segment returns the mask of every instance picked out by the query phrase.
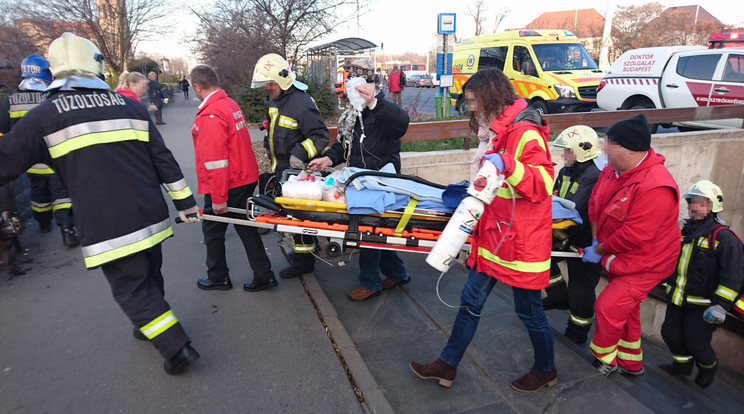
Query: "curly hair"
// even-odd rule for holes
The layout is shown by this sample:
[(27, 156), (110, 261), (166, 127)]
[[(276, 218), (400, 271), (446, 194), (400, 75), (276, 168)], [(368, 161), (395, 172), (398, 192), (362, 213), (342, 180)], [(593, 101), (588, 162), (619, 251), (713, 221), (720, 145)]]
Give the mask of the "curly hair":
[(498, 117), (506, 108), (517, 100), (518, 98), (509, 79), (498, 69), (485, 69), (477, 72), (469, 78), (462, 88), (463, 94), (467, 91), (471, 91), (477, 112), (470, 112), (470, 117), (469, 126), (474, 133), (477, 133), (482, 120), (486, 122), (489, 122)]

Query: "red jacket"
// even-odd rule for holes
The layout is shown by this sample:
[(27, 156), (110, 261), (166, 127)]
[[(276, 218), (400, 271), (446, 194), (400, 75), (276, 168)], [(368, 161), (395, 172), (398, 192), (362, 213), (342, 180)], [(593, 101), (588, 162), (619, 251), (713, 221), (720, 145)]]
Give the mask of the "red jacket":
[(395, 69), (389, 74), (388, 85), (388, 89), (390, 93), (401, 92), (403, 89), (400, 84), (401, 82), (401, 72), (399, 69)]
[(679, 191), (674, 179), (664, 165), (665, 157), (650, 149), (645, 159), (636, 167), (618, 176), (609, 164), (603, 169), (593, 190), (589, 205), (589, 218), (592, 223), (596, 223), (598, 240), (608, 252), (602, 259), (601, 263), (610, 276), (621, 276), (637, 278), (646, 282), (650, 289), (673, 272), (677, 262), (681, 232), (678, 224), (679, 208)]
[(198, 181), (198, 194), (211, 194), (213, 204), (227, 202), (227, 194), (229, 189), (249, 184), (258, 181), (258, 166), (252, 147), (250, 137), (242, 110), (223, 90), (219, 90), (210, 96), (205, 105), (198, 110), (192, 129), (192, 134), (195, 151), (196, 170)]
[(553, 183), (553, 167), (547, 142), (549, 128), (537, 111), (527, 105), (526, 100), (520, 99), (505, 109), (501, 116), (492, 122), (490, 128), (498, 134), (493, 140), (494, 152), (500, 153), (505, 165), (503, 173), (516, 194), (513, 198), (511, 190), (504, 184), (491, 204), (487, 205), (475, 231), (467, 264), (511, 286), (528, 289), (541, 289), (547, 287), (549, 282), (552, 236), (552, 207), (551, 198)]

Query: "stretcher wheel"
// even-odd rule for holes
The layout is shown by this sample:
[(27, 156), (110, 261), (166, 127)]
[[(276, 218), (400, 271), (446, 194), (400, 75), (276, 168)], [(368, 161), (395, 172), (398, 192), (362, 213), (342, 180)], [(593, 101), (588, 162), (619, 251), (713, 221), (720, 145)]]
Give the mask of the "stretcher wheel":
[(325, 247), (325, 253), (326, 257), (331, 258), (339, 257), (342, 253), (342, 249), (340, 245), (338, 243), (334, 242), (329, 242)]

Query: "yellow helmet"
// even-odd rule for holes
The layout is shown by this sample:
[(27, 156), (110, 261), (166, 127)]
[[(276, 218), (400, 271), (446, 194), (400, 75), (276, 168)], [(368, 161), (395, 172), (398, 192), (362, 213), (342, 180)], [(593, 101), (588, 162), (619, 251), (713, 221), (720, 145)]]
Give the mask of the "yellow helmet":
[(576, 125), (565, 129), (560, 133), (554, 142), (552, 146), (569, 149), (574, 153), (575, 157), (578, 162), (584, 162), (595, 158), (600, 155), (599, 141), (596, 132), (590, 127), (582, 125)]
[(688, 191), (684, 195), (684, 199), (690, 199), (694, 197), (703, 197), (710, 200), (711, 212), (717, 213), (723, 210), (723, 195), (720, 187), (708, 180), (700, 180), (692, 185)]
[(102, 76), (104, 69), (104, 58), (97, 46), (89, 40), (75, 35), (66, 31), (62, 36), (54, 40), (49, 47), (49, 57), (50, 69), (53, 76), (56, 77), (58, 73), (65, 71), (78, 70), (93, 73), (91, 74)]
[(284, 58), (279, 55), (274, 53), (270, 53), (263, 56), (259, 59), (255, 66), (251, 87), (256, 88), (263, 87), (267, 82), (272, 81), (276, 82), (282, 90), (286, 91), (292, 86), (296, 79), (296, 75), (291, 69), (290, 65)]

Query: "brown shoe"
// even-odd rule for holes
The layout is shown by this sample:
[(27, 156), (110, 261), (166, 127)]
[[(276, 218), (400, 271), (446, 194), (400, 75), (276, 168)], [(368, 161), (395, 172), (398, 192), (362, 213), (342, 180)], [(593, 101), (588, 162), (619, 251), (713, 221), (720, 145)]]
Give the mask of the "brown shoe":
[(451, 387), (456, 374), (457, 367), (447, 364), (439, 358), (438, 359), (428, 364), (422, 364), (414, 362), (410, 362), (409, 366), (416, 375), (423, 379), (435, 379), (439, 380), (439, 385), (447, 388)]
[(382, 281), (382, 289), (384, 290), (388, 290), (393, 288), (396, 286), (401, 286), (406, 284), (410, 281), (410, 277), (401, 280), (395, 281), (394, 281), (390, 279), (386, 279)]
[(362, 287), (358, 287), (347, 293), (347, 299), (354, 301), (361, 301), (378, 295), (382, 292), (380, 291), (369, 290)]
[(545, 372), (539, 372), (532, 369), (524, 376), (512, 382), (511, 385), (515, 390), (528, 393), (535, 392), (546, 386), (550, 387), (557, 383), (557, 371), (555, 367), (551, 371)]

